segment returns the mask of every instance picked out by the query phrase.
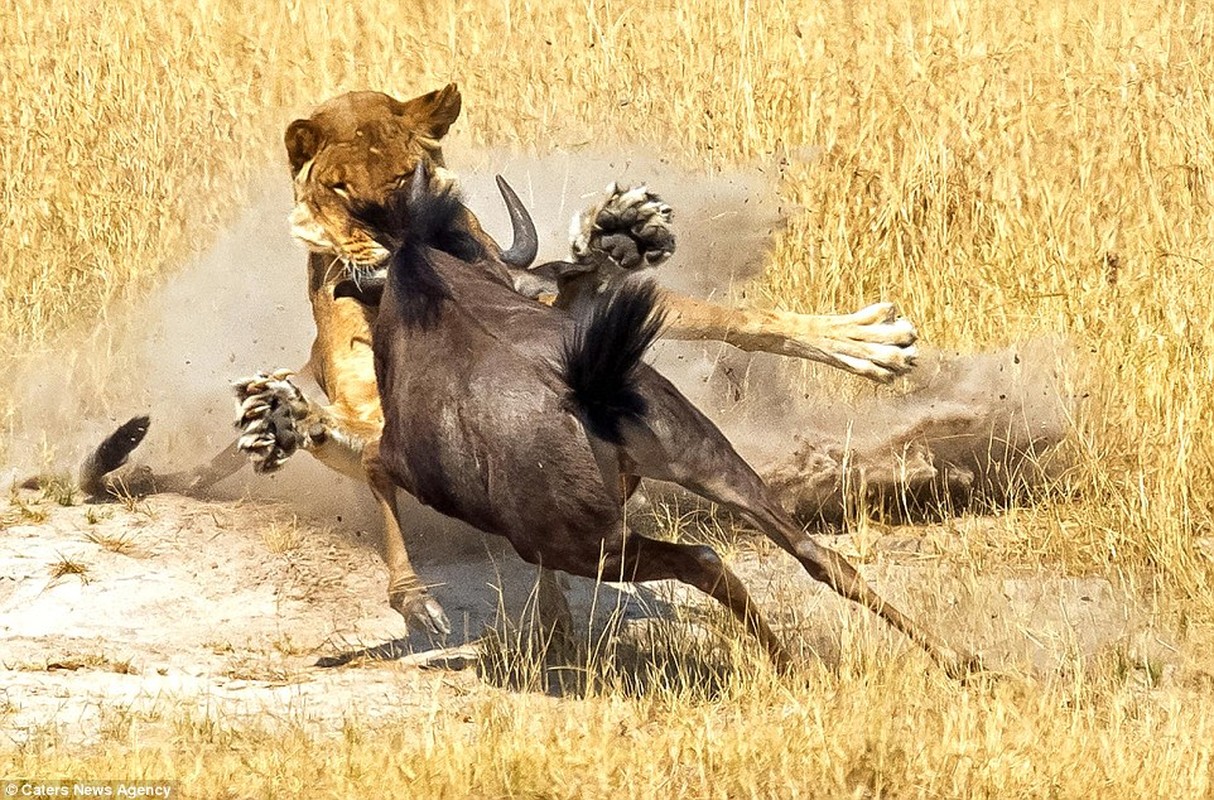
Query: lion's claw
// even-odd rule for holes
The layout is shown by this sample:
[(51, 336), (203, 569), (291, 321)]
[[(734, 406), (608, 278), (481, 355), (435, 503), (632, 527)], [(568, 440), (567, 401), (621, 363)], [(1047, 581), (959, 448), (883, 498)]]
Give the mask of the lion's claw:
[(233, 386), (239, 405), (239, 417), (235, 427), (243, 431), (237, 442), (238, 448), (249, 455), (255, 471), (262, 473), (277, 470), (307, 439), (298, 426), (308, 415), (308, 404), (301, 391), (289, 381), (291, 370), (280, 369), (269, 373), (259, 373), (253, 377), (235, 382)]
[(667, 260), (675, 250), (675, 239), (671, 226), (673, 211), (659, 196), (650, 192), (645, 185), (626, 188), (614, 183), (607, 188), (607, 197), (576, 215), (571, 224), (571, 250), (576, 261), (587, 262), (605, 259), (626, 270), (655, 266)]

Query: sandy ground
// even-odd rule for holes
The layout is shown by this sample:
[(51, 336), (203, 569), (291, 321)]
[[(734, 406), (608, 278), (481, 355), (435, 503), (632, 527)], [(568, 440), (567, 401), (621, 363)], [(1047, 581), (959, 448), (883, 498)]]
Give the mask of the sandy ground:
[[(334, 726), (351, 714), (366, 719), (458, 712), (461, 703), (502, 688), (474, 665), (478, 637), (509, 622), (525, 625), (536, 572), (497, 542), (469, 533), (459, 542), (413, 541), (417, 568), (430, 581), (458, 632), (442, 643), (407, 634), (403, 621), (388, 608), (375, 534), (298, 520), (287, 506), (259, 501), (202, 501), (167, 495), (112, 505), (61, 505), (41, 492), (17, 491), (0, 513), (0, 721), (5, 737), (19, 743), (48, 729), (87, 742), (124, 719), (169, 714), (214, 715), (230, 723), (252, 718)], [(888, 599), (951, 638), (975, 644), (995, 668), (1046, 673), (1113, 649), (1171, 670), (1172, 650), (1125, 591), (1104, 578), (1014, 573), (976, 575), (951, 556), (968, 531), (998, 521), (978, 516), (937, 527), (902, 528), (860, 543), (834, 536), (829, 541), (853, 556)], [(728, 557), (789, 642), (800, 643), (807, 658), (836, 659), (839, 643), (863, 634), (889, 637), (897, 653), (909, 648), (863, 612), (818, 587), (785, 554), (743, 540)], [(625, 590), (572, 578), (568, 590), (575, 619), (600, 633), (610, 621), (612, 636), (638, 640), (656, 623), (696, 628), (708, 607), (693, 590), (662, 584)], [(353, 653), (364, 647), (396, 658), (364, 658), (339, 668), (315, 667), (316, 658)], [(707, 637), (730, 636), (709, 624)], [(442, 646), (447, 657), (436, 661), (431, 651)]]

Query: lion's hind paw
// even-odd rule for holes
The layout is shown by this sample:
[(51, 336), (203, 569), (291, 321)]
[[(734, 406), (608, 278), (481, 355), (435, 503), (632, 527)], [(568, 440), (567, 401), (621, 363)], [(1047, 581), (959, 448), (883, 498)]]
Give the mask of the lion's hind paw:
[(907, 319), (898, 315), (892, 303), (877, 303), (852, 314), (840, 317), (832, 333), (831, 354), (840, 365), (852, 372), (879, 382), (888, 382), (909, 372), (914, 366), (919, 352), (915, 345), (918, 335), (915, 326)]
[(604, 198), (575, 216), (571, 225), (571, 250), (576, 261), (583, 262), (606, 259), (627, 271), (661, 264), (674, 253), (675, 237), (671, 226), (673, 214), (671, 207), (645, 186), (623, 187), (614, 183), (608, 187)]
[(236, 427), (242, 431), (237, 444), (238, 448), (249, 456), (255, 471), (261, 473), (276, 471), (305, 441), (305, 434), (300, 424), (308, 415), (308, 404), (302, 393), (289, 379), (292, 371), (282, 369), (269, 373), (261, 372), (251, 378), (239, 380), (232, 384), (240, 407)]

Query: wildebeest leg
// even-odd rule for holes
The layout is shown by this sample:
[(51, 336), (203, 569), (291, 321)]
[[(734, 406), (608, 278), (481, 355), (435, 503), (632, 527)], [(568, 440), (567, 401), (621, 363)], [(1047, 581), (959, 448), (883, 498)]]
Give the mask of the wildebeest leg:
[(540, 567), (536, 596), (536, 608), (541, 628), (549, 638), (549, 650), (560, 657), (570, 656), (576, 652), (572, 616), (566, 595), (560, 583), (560, 578), (555, 571)]
[(407, 625), (419, 624), (431, 634), (450, 634), (450, 624), (440, 604), (432, 597), (411, 566), (399, 521), (399, 511), (396, 496), (396, 487), (379, 460), (379, 439), (367, 444), (363, 452), (363, 462), (368, 482), (384, 519), (384, 543), (385, 559), (389, 573), (389, 605), (404, 617)]
[[(560, 652), (573, 653), (574, 637), (572, 616), (560, 577), (556, 572), (541, 566), (539, 570), (539, 577), (537, 591), (537, 610), (540, 622), (545, 631), (551, 634), (553, 644), (563, 648)], [(626, 502), (639, 486), (641, 480), (638, 476), (628, 475), (619, 475), (621, 503)]]
[(778, 505), (761, 479), (711, 423), (697, 413), (683, 418), (673, 427), (664, 424), (658, 430), (678, 432), (678, 441), (668, 441), (647, 425), (630, 425), (625, 430), (625, 451), (634, 465), (632, 471), (643, 476), (674, 482), (699, 495), (739, 513), (751, 521), (770, 538), (797, 559), (812, 577), (825, 583), (841, 595), (868, 608), (923, 647), (950, 675), (959, 676), (981, 666), (973, 656), (950, 648), (937, 637), (922, 629), (876, 593), (849, 562), (837, 553), (814, 542)]
[(691, 482), (687, 487), (698, 494), (734, 510), (748, 518), (775, 542), (796, 558), (813, 578), (826, 584), (840, 595), (866, 607), (917, 643), (953, 677), (961, 677), (981, 667), (975, 656), (947, 646), (941, 639), (912, 622), (907, 616), (881, 598), (845, 558), (833, 550), (819, 545), (777, 505), (757, 475), (739, 458), (738, 462), (748, 475), (738, 475), (743, 471), (740, 467), (730, 471), (730, 480), (713, 479)]
[(712, 547), (659, 541), (631, 532), (626, 539), (623, 555), (608, 556), (603, 567), (603, 578), (610, 580), (617, 575), (628, 581), (643, 581), (675, 579), (694, 587), (724, 604), (765, 647), (779, 670), (786, 671), (792, 663), (786, 650), (767, 624), (739, 578), (729, 570)]

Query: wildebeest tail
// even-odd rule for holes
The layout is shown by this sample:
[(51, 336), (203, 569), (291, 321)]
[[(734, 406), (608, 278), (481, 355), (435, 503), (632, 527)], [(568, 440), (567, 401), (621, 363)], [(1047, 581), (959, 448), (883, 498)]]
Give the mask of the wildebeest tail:
[(652, 281), (629, 281), (614, 291), (599, 298), (579, 315), (572, 331), (562, 344), (562, 373), (569, 390), (570, 405), (580, 413), (591, 433), (617, 445), (621, 440), (620, 424), (623, 420), (641, 418), (647, 410), (645, 401), (636, 387), (636, 371), (645, 352), (659, 334), (664, 320), (656, 288)]
[(80, 469), (79, 482), (81, 490), (90, 496), (102, 496), (108, 493), (103, 479), (106, 475), (124, 465), (130, 454), (143, 440), (150, 426), (150, 417), (145, 415), (133, 417), (104, 439), (100, 445), (86, 458)]

